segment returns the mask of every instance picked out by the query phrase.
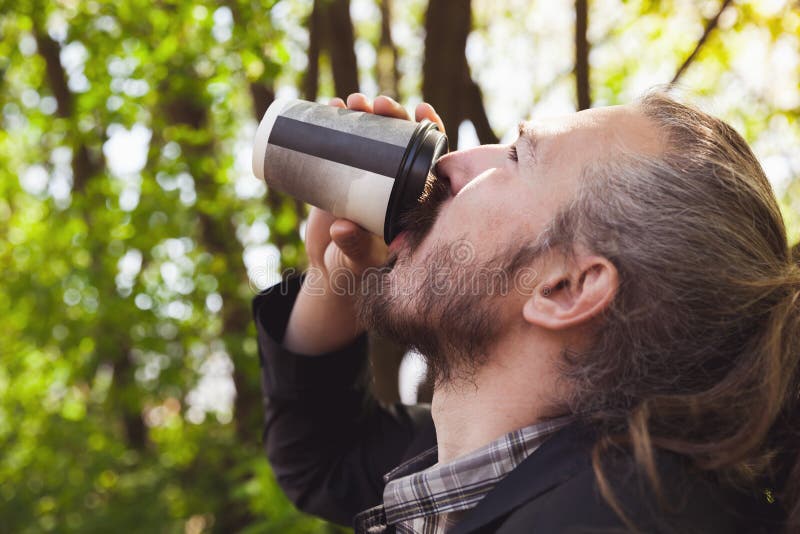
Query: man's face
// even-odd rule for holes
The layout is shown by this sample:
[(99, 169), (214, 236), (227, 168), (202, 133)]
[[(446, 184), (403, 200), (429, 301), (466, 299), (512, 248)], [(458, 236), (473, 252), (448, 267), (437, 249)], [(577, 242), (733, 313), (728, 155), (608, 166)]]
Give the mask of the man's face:
[(427, 202), (420, 205), (407, 230), (391, 245), (389, 264), (376, 276), (367, 276), (359, 308), (361, 320), (367, 326), (420, 351), (442, 381), (456, 372), (469, 372), (482, 362), (492, 344), (515, 328), (525, 327), (521, 307), (537, 282), (530, 254), (522, 266), (516, 253), (535, 244), (558, 210), (577, 192), (584, 166), (617, 150), (650, 151), (658, 144), (652, 126), (634, 106), (618, 106), (584, 111), (564, 117), (520, 124), (520, 137), (511, 145), (486, 145), (444, 155), (435, 168), (440, 181), (433, 189)]

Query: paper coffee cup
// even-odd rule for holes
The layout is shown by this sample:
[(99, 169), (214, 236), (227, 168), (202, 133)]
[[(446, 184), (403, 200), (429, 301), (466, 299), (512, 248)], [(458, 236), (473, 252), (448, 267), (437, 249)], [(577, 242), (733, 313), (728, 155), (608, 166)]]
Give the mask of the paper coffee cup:
[(253, 154), (253, 172), (269, 186), (340, 217), (350, 219), (374, 234), (382, 236), (387, 244), (401, 231), (400, 222), (401, 214), (418, 202), (429, 174), (439, 157), (447, 151), (447, 139), (431, 121), (418, 123), (299, 100), (278, 99), (269, 106), (256, 132)]

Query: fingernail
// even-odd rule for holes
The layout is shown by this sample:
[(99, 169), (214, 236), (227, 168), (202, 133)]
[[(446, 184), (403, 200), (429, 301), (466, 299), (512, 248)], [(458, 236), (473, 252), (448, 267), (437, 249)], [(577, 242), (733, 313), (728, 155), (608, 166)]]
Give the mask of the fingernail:
[(348, 103), (352, 100), (350, 99), (359, 98), (366, 98), (364, 94), (360, 93), (353, 93), (349, 95), (347, 99)]

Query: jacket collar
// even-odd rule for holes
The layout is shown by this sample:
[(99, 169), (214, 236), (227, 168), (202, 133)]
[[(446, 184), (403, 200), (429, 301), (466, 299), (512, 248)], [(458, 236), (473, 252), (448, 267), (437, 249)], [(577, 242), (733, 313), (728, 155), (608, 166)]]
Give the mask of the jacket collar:
[(590, 451), (596, 440), (594, 430), (582, 423), (576, 422), (560, 430), (547, 440), (532, 454), (510, 473), (470, 511), (463, 518), (452, 530), (450, 534), (464, 534), (479, 531), (494, 521), (506, 515), (514, 509), (572, 478), (577, 472), (591, 464)]

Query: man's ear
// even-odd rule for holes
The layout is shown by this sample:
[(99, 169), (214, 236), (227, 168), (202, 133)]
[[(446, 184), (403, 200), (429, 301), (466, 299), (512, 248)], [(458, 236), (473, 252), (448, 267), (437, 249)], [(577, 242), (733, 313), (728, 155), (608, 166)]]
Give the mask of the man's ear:
[(609, 306), (615, 295), (618, 287), (618, 273), (616, 268), (608, 259), (598, 256), (581, 256), (567, 263), (546, 271), (546, 274), (523, 306), (523, 317), (530, 323), (551, 330), (561, 330), (584, 324), (600, 314)]

